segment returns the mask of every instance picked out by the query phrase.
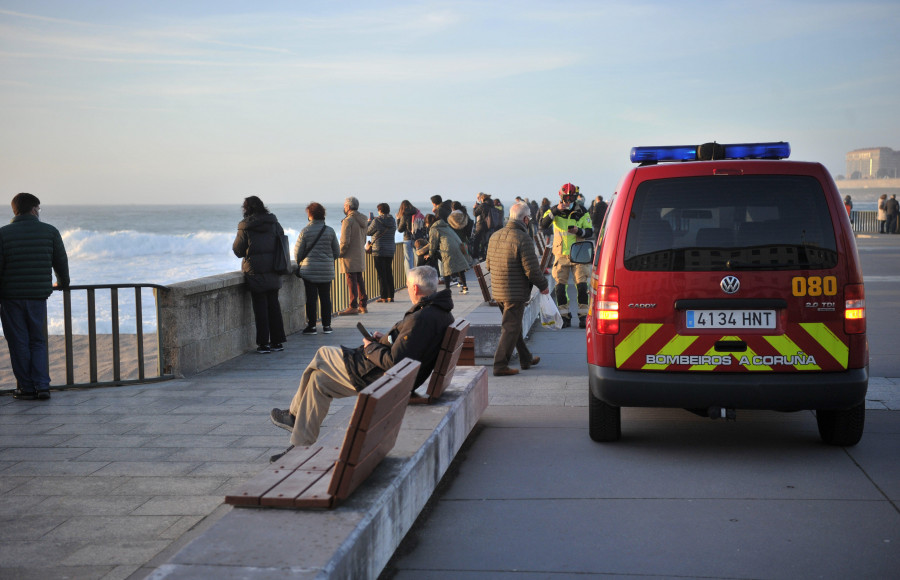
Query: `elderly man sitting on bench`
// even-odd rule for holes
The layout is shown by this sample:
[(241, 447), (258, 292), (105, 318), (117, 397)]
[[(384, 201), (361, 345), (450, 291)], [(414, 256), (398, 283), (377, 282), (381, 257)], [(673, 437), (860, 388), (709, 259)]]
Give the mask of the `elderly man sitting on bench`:
[[(318, 439), (321, 424), (326, 416), (332, 399), (355, 396), (361, 390), (379, 378), (396, 363), (407, 357), (421, 362), (414, 388), (425, 382), (432, 371), (447, 327), (455, 320), (452, 314), (453, 303), (449, 289), (438, 291), (438, 274), (432, 266), (422, 266), (410, 270), (407, 275), (408, 296), (413, 305), (386, 335), (376, 331), (372, 336), (373, 340), (364, 337), (363, 345), (356, 348), (325, 346), (320, 347), (304, 372), (298, 389), (288, 409), (272, 409), (270, 418), (274, 424), (291, 432), (291, 447), (311, 445)], [(272, 457), (277, 460), (282, 454)]]

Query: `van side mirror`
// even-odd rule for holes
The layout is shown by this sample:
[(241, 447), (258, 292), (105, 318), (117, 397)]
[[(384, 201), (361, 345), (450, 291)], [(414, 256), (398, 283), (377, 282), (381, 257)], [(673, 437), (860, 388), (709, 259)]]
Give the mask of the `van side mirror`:
[(570, 258), (572, 262), (582, 264), (589, 264), (593, 262), (593, 254), (594, 246), (593, 242), (587, 241), (581, 241), (573, 244), (570, 248)]

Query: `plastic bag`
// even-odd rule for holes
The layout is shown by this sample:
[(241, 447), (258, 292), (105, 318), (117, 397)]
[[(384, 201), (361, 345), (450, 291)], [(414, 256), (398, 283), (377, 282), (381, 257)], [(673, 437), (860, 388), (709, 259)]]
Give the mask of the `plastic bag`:
[(549, 293), (545, 294), (540, 294), (540, 321), (543, 328), (558, 330), (562, 328), (562, 317), (551, 295)]

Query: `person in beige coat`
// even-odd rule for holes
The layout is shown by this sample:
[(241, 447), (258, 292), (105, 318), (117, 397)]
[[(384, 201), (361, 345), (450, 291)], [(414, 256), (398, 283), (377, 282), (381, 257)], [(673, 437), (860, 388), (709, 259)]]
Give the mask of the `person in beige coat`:
[(341, 224), (340, 247), (340, 261), (341, 267), (346, 277), (350, 299), (349, 306), (337, 315), (353, 315), (367, 312), (367, 297), (363, 272), (365, 268), (365, 251), (367, 220), (359, 211), (359, 202), (356, 197), (350, 196), (345, 199), (344, 208), (345, 217)]

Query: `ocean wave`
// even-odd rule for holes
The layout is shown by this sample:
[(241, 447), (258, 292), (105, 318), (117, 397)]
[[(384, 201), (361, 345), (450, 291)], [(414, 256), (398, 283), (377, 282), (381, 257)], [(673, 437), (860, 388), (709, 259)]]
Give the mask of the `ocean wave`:
[[(232, 254), (231, 249), (234, 238), (234, 233), (210, 232), (203, 231), (187, 234), (160, 234), (125, 230), (110, 232), (102, 232), (80, 229), (71, 229), (61, 233), (70, 260), (119, 259), (137, 256), (198, 255)], [(285, 231), (290, 240), (295, 240), (299, 232), (290, 229)]]

